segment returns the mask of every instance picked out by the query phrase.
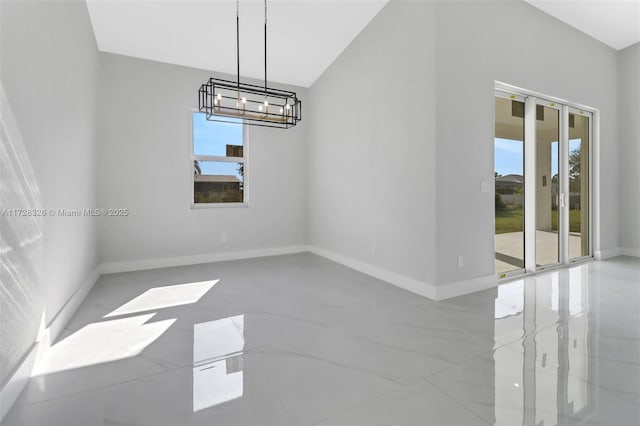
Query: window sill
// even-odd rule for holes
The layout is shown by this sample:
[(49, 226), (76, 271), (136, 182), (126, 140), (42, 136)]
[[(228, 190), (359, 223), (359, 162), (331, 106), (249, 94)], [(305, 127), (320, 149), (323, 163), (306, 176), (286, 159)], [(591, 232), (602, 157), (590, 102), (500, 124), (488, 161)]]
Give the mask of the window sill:
[(228, 208), (247, 208), (250, 206), (246, 203), (191, 203), (191, 210), (209, 209)]

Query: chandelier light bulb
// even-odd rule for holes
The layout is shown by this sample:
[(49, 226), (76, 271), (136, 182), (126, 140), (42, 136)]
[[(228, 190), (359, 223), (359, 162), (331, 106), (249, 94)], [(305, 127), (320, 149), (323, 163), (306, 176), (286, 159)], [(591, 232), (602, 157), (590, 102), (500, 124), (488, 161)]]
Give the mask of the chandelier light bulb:
[(242, 100), (242, 104), (246, 104), (247, 100), (246, 97), (243, 97)]
[(287, 103), (285, 106), (288, 111), (290, 109), (290, 105)]
[(222, 97), (221, 93), (218, 93), (217, 96), (216, 95), (218, 101), (220, 101)]
[(261, 105), (259, 105), (259, 111), (262, 112), (263, 110), (263, 106)]
[(267, 100), (264, 101), (264, 106), (267, 107), (269, 106), (269, 104)]
[(280, 108), (280, 113), (281, 115), (284, 111), (284, 110), (281, 106)]

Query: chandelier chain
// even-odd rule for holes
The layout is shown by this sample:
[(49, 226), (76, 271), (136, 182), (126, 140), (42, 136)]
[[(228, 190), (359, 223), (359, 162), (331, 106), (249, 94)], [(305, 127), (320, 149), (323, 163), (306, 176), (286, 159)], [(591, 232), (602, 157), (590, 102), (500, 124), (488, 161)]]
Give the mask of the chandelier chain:
[(266, 98), (267, 86), (267, 0), (264, 1), (265, 11), (264, 36), (264, 62), (265, 82), (264, 81), (265, 88), (265, 96)]
[(239, 38), (239, 0), (236, 0), (236, 22), (237, 54), (237, 80), (238, 90), (240, 87), (240, 59)]

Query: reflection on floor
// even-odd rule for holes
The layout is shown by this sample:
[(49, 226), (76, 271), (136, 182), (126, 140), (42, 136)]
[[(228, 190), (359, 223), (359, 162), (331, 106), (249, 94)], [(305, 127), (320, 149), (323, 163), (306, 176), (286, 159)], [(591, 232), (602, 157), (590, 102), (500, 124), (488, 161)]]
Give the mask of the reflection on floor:
[(311, 254), (293, 255), (102, 276), (3, 422), (8, 425), (102, 425), (271, 424), (502, 424), (506, 425), (595, 424), (640, 424), (640, 260), (623, 257), (581, 265), (503, 284), (498, 288), (435, 303)]

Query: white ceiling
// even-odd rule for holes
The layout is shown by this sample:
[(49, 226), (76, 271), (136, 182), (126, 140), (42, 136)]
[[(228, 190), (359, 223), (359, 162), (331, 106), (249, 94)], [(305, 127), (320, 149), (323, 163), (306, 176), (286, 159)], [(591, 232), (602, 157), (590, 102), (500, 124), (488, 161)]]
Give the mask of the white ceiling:
[[(236, 74), (236, 59), (235, 26), (236, 0), (86, 0), (98, 47), (102, 51), (186, 66)], [(270, 81), (309, 87), (339, 55), (389, 0), (268, 0), (268, 77)], [(530, 4), (616, 49), (621, 49), (640, 41), (640, 0), (525, 0)], [(262, 0), (240, 0), (240, 53), (241, 73), (242, 77), (264, 78), (263, 33), (264, 5)]]
[(640, 41), (640, 0), (524, 0), (530, 4), (617, 50), (627, 47)]
[[(86, 0), (98, 47), (102, 51), (192, 67), (236, 74), (236, 1), (231, 0)], [(268, 0), (268, 80), (277, 82), (309, 87), (339, 55), (380, 10), (388, 0)], [(240, 0), (240, 69), (242, 77), (264, 78), (264, 3), (260, 0)]]

